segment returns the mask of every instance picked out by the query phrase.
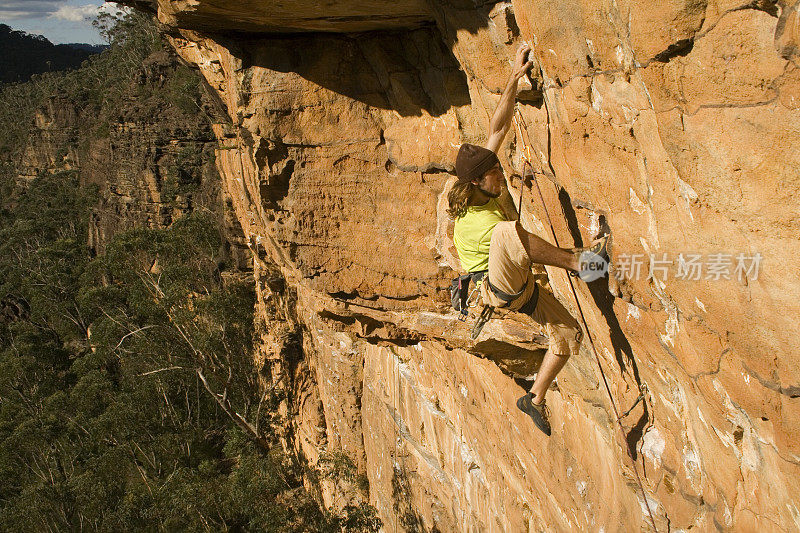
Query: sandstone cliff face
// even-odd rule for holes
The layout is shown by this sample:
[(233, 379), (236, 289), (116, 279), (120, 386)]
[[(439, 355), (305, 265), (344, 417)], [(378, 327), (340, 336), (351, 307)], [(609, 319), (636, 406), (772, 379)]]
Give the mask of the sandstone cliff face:
[[(796, 330), (800, 292), (796, 279), (800, 131), (797, 2), (707, 0), (662, 2), (574, 0), (494, 2), (433, 1), (404, 11), (381, 3), (367, 3), (376, 27), (353, 26), (352, 19), (364, 20), (364, 4), (343, 2), (329, 16), (267, 0), (247, 2), (250, 10), (202, 0), (194, 2), (153, 2), (161, 21), (173, 25), (171, 41), (180, 55), (196, 65), (223, 102), (233, 123), (216, 125), (218, 169), (254, 252), (260, 302), (282, 300), (281, 322), (265, 327), (262, 357), (271, 360), (273, 380), (290, 390), (291, 442), (313, 462), (334, 450), (343, 451), (369, 479), (369, 490), (323, 483), (323, 495), (331, 506), (366, 497), (379, 509), (386, 531), (632, 530), (651, 527), (624, 446), (631, 444), (658, 530), (790, 531), (800, 528), (800, 444), (800, 365)], [(612, 259), (621, 274), (635, 253), (643, 259), (641, 278), (577, 285), (578, 296), (619, 411), (634, 407), (618, 432), (591, 350), (571, 359), (548, 398), (555, 432), (548, 440), (513, 403), (522, 392), (514, 379), (534, 374), (544, 344), (536, 326), (518, 316), (492, 321), (475, 344), (447, 309), (445, 289), (456, 265), (448, 250), (445, 197), (456, 149), (464, 141), (482, 143), (517, 45), (523, 40), (536, 44), (537, 78), (519, 105), (530, 134), (538, 179), (561, 246), (581, 245), (601, 226), (613, 231)], [(729, 279), (703, 270), (699, 280), (676, 279), (678, 254), (732, 254)], [(550, 239), (546, 215), (535, 190), (525, 186), (522, 209), (524, 225)], [(507, 175), (522, 171), (520, 143), (510, 134), (502, 153)], [(549, 271), (549, 283), (567, 307), (578, 313), (563, 272)], [(739, 254), (762, 257), (759, 274), (733, 271)], [(667, 277), (648, 277), (651, 254), (674, 261)], [(302, 344), (302, 360), (286, 346)], [(287, 286), (273, 284), (276, 267)], [(508, 183), (518, 198), (521, 179)], [(286, 36), (299, 30), (329, 31)]]

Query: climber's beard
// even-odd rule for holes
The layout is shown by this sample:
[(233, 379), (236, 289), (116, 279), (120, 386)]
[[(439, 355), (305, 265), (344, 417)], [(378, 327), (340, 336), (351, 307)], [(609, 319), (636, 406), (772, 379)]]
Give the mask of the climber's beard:
[(490, 192), (479, 186), (478, 189), (480, 192), (488, 197), (493, 198), (498, 198), (502, 193), (502, 189), (500, 192), (494, 193)]

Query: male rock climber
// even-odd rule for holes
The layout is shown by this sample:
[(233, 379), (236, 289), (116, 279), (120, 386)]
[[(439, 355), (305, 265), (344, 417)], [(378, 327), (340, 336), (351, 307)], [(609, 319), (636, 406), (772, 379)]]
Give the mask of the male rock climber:
[[(527, 60), (531, 47), (523, 44), (517, 52), (512, 73), (490, 122), (490, 130), (486, 148), (466, 143), (460, 147), (455, 164), (458, 179), (449, 193), (449, 215), (455, 219), (454, 242), (462, 267), (469, 273), (488, 271), (483, 280), (480, 293), (484, 304), (527, 314), (544, 326), (549, 338), (549, 346), (530, 391), (517, 400), (517, 407), (530, 416), (538, 428), (549, 436), (551, 431), (545, 406), (545, 393), (570, 356), (578, 353), (582, 334), (577, 322), (551, 292), (537, 284), (531, 269), (533, 263), (558, 267), (578, 272), (581, 250), (557, 248), (522, 227), (507, 189), (504, 175), (497, 153), (509, 129), (513, 114), (518, 82), (532, 67), (533, 62)], [(591, 251), (604, 253), (605, 243), (597, 241)]]

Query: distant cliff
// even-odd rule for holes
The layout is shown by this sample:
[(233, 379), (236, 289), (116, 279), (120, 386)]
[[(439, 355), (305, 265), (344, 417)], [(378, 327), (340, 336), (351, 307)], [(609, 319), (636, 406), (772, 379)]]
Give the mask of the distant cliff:
[(50, 71), (54, 72), (78, 67), (86, 59), (92, 55), (100, 52), (107, 47), (101, 45), (71, 44), (54, 45), (43, 36), (29, 34), (22, 31), (14, 30), (7, 25), (0, 23), (0, 84), (10, 82), (23, 82), (28, 80), (32, 75)]
[[(178, 53), (197, 67), (221, 100), (231, 122), (213, 126), (220, 145), (215, 162), (253, 252), (259, 302), (281, 302), (283, 313), (263, 335), (261, 356), (271, 364), (271, 380), (291, 393), (284, 409), (292, 425), (286, 439), (313, 463), (333, 451), (345, 453), (368, 479), (368, 487), (322, 482), (327, 503), (335, 507), (365, 496), (379, 509), (386, 531), (628, 531), (651, 527), (625, 448), (631, 445), (658, 530), (792, 531), (800, 528), (800, 348), (795, 330), (800, 311), (800, 287), (793, 258), (800, 255), (797, 167), (800, 162), (798, 5), (796, 1), (598, 2), (591, 0), (472, 2), (337, 2), (334, 11), (313, 4), (250, 0), (234, 3), (157, 1), (132, 3), (157, 13)], [(447, 305), (445, 289), (457, 266), (448, 252), (445, 194), (452, 179), (454, 153), (461, 142), (482, 142), (518, 43), (534, 43), (537, 78), (520, 103), (545, 203), (561, 246), (581, 245), (601, 226), (613, 231), (612, 261), (621, 280), (578, 285), (578, 296), (619, 411), (628, 411), (620, 434), (590, 349), (569, 361), (550, 397), (555, 432), (543, 438), (513, 403), (522, 390), (513, 380), (534, 373), (542, 344), (535, 326), (519, 317), (493, 320), (476, 343), (470, 343)], [(513, 197), (523, 196), (523, 223), (549, 239), (547, 216), (532, 183), (510, 182)], [(522, 171), (520, 140), (511, 133), (501, 154), (507, 176)], [(549, 283), (568, 308), (578, 314), (563, 272), (550, 271)], [(271, 283), (277, 266), (287, 284)]]
[[(213, 152), (218, 142), (211, 129), (212, 117), (219, 114), (205, 92), (197, 75), (181, 63), (173, 51), (161, 49), (156, 32), (151, 28), (151, 34), (134, 36), (129, 50), (97, 58), (94, 64), (80, 71), (42, 77), (29, 85), (9, 88), (5, 93), (4, 120), (7, 126), (0, 139), (7, 150), (3, 157), (19, 180), (31, 180), (41, 174), (68, 170), (77, 172), (83, 185), (95, 184), (99, 187), (100, 199), (90, 222), (89, 247), (99, 254), (116, 233), (136, 227), (163, 228), (197, 208), (221, 212), (223, 203)], [(16, 61), (24, 55), (13, 53)]]

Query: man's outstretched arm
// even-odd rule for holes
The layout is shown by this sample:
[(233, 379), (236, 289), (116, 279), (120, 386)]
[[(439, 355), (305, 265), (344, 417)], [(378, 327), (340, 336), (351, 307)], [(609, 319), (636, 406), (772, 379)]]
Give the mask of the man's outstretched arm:
[(514, 109), (514, 105), (517, 92), (517, 87), (519, 79), (527, 73), (533, 65), (533, 61), (527, 61), (528, 54), (531, 50), (530, 45), (524, 44), (518, 48), (512, 73), (509, 79), (496, 109), (490, 121), (490, 130), (486, 148), (496, 153), (501, 145), (510, 127)]

